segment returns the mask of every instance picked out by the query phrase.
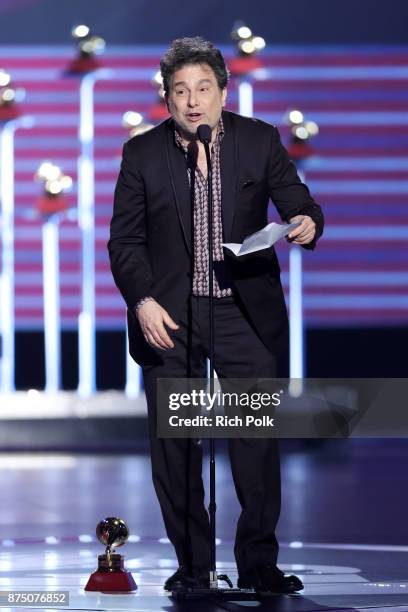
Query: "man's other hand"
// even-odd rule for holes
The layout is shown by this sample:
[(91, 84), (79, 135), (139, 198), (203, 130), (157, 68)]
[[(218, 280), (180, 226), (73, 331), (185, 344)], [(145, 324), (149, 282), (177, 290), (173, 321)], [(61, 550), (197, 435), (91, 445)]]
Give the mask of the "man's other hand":
[(159, 305), (156, 301), (152, 299), (146, 302), (136, 310), (136, 314), (146, 341), (153, 347), (164, 350), (175, 347), (171, 339), (166, 330), (165, 325), (167, 325), (170, 329), (175, 330), (179, 329), (179, 325), (176, 324), (165, 309)]
[(297, 215), (289, 220), (290, 223), (294, 222), (301, 221), (301, 224), (289, 233), (288, 238), (289, 242), (292, 242), (298, 244), (309, 244), (314, 239), (316, 232), (316, 225), (312, 218), (306, 215)]

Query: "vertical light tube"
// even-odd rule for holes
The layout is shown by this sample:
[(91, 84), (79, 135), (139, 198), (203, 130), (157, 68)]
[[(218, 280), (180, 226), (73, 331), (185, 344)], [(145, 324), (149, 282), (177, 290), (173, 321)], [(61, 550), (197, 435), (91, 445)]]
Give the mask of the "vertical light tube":
[(134, 398), (140, 395), (141, 389), (141, 370), (140, 366), (136, 363), (130, 355), (128, 351), (128, 328), (126, 323), (126, 340), (125, 344), (126, 356), (126, 377), (125, 394), (130, 398)]
[(110, 77), (112, 73), (109, 69), (100, 69), (82, 77), (79, 91), (80, 101), (79, 136), (81, 151), (78, 161), (78, 221), (82, 236), (82, 282), (81, 292), (82, 296), (81, 311), (78, 318), (79, 378), (78, 393), (83, 397), (88, 397), (96, 391), (96, 370), (95, 331), (95, 184), (94, 161), (94, 86), (97, 80)]
[(82, 248), (81, 291), (82, 301), (78, 324), (79, 372), (79, 382), (78, 391), (81, 396), (87, 397), (94, 393), (96, 388), (95, 371), (95, 361), (96, 357), (95, 348), (95, 222), (94, 199), (94, 94), (95, 74), (86, 74), (81, 80), (80, 89), (80, 107), (79, 136), (81, 151), (78, 163), (78, 220), (82, 235)]
[(296, 246), (292, 246), (290, 250), (289, 263), (289, 309), (290, 331), (290, 378), (302, 379), (304, 374), (303, 359), (303, 317), (302, 294), (302, 252), (300, 247)]
[(30, 128), (35, 124), (32, 117), (26, 116), (13, 121), (9, 121), (3, 124), (0, 130), (0, 194), (2, 259), (1, 266), (0, 291), (0, 335), (1, 345), (0, 362), (1, 392), (10, 394), (15, 388), (15, 346), (14, 275), (14, 133), (19, 128)]
[(15, 388), (14, 376), (15, 366), (15, 326), (14, 303), (14, 126), (12, 122), (5, 124), (2, 128), (0, 136), (0, 182), (1, 216), (2, 260), (1, 293), (1, 386), (3, 393), (11, 393)]
[(45, 372), (46, 376), (45, 389), (45, 393), (55, 393), (61, 388), (61, 367), (60, 334), (60, 297), (59, 252), (59, 239), (58, 220), (55, 215), (44, 223), (42, 231), (43, 273), (44, 328), (45, 350)]
[[(303, 387), (303, 383), (301, 379), (305, 376), (304, 339), (303, 306), (303, 278), (302, 259), (303, 255), (302, 248), (294, 244), (290, 249), (289, 266), (289, 283), (290, 305), (290, 379), (300, 379), (292, 385), (292, 396), (301, 394)], [(299, 177), (304, 184), (306, 178), (301, 168), (297, 168)], [(294, 385), (296, 385), (296, 392)]]
[(253, 117), (253, 87), (251, 83), (247, 81), (243, 81), (239, 83), (238, 90), (239, 114), (248, 117)]

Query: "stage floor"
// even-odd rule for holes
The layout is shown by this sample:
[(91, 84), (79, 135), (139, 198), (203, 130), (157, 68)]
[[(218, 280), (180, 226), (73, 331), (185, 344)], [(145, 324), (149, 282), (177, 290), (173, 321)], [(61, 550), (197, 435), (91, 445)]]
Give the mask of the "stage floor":
[[(281, 547), (279, 562), (285, 572), (298, 574), (306, 588), (298, 595), (273, 597), (261, 602), (173, 602), (162, 588), (163, 581), (176, 570), (176, 562), (172, 548), (166, 538), (150, 477), (148, 454), (127, 455), (0, 454), (1, 526), (0, 539), (0, 591), (70, 591), (70, 610), (207, 610), (236, 610), (251, 608), (289, 612), (293, 611), (382, 609), (408, 611), (408, 542), (406, 481), (408, 445), (404, 440), (375, 441), (354, 441), (282, 446), (283, 503), (279, 532)], [(116, 515), (126, 519), (131, 532), (130, 541), (118, 551), (125, 555), (125, 565), (133, 574), (139, 588), (136, 593), (111, 595), (85, 592), (83, 588), (103, 549), (94, 536), (95, 525), (102, 517)], [(239, 511), (231, 480), (228, 461), (221, 446), (217, 458), (218, 517), (217, 529), (218, 541), (217, 550), (218, 568), (236, 583), (236, 572), (233, 555), (234, 528)], [(17, 610), (16, 605), (0, 609)], [(33, 603), (28, 609), (37, 609)]]

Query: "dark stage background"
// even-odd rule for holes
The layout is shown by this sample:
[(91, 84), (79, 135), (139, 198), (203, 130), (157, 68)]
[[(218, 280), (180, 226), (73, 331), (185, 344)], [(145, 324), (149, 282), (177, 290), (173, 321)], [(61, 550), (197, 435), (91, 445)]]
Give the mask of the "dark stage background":
[(201, 3), (192, 3), (186, 0), (169, 2), (165, 0), (71, 0), (67, 1), (43, 0), (1, 0), (1, 44), (64, 44), (67, 39), (67, 28), (77, 22), (84, 22), (112, 44), (165, 44), (174, 37), (189, 35), (201, 35), (219, 43), (228, 43), (232, 22), (236, 19), (247, 21), (256, 33), (264, 37), (271, 44), (300, 44), (304, 43), (355, 44), (374, 43), (403, 44), (407, 42), (406, 18), (408, 9), (405, 0), (343, 0), (339, 2), (324, 0), (293, 0), (289, 3), (275, 0), (261, 0), (249, 1), (241, 0), (227, 1), (207, 0)]

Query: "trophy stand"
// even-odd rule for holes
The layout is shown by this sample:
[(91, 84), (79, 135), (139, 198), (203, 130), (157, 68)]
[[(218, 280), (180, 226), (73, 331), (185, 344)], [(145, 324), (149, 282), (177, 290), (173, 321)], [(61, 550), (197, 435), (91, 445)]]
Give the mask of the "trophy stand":
[(127, 525), (124, 521), (115, 517), (107, 517), (98, 524), (96, 530), (96, 534), (100, 542), (106, 545), (106, 549), (104, 554), (98, 556), (98, 569), (92, 573), (85, 587), (85, 591), (112, 592), (127, 592), (136, 590), (137, 586), (131, 573), (125, 570), (124, 565), (124, 559), (123, 555), (112, 552), (112, 548), (120, 546), (124, 544), (128, 538), (129, 532)]

